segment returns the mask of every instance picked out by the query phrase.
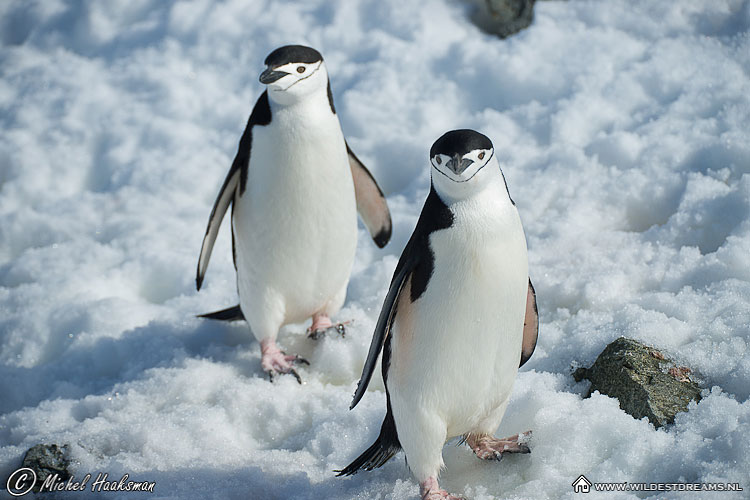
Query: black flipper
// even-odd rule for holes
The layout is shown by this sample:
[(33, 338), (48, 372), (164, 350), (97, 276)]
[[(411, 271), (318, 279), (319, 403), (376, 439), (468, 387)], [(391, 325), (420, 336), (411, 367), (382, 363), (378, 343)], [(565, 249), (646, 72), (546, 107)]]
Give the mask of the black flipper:
[(382, 248), (389, 242), (392, 231), (392, 223), (385, 196), (372, 175), (347, 144), (349, 162), (354, 184), (357, 209), (373, 239), (377, 246)]
[(232, 169), (227, 176), (216, 200), (211, 213), (202, 245), (197, 268), (196, 279), (196, 288), (200, 290), (210, 258), (213, 247), (223, 218), (229, 206), (233, 201), (240, 178), (240, 170)]
[(202, 245), (197, 268), (196, 279), (196, 288), (200, 290), (219, 229), (223, 218), (228, 208), (238, 194), (242, 195), (246, 188), (252, 141), (252, 128), (256, 125), (268, 125), (271, 121), (271, 113), (267, 91), (260, 96), (253, 109), (239, 143), (238, 151), (218, 195), (211, 213)]
[(382, 373), (386, 388), (387, 412), (377, 440), (363, 453), (349, 465), (338, 472), (338, 476), (350, 476), (362, 469), (369, 470), (382, 466), (401, 449), (388, 391), (388, 373), (391, 355), (391, 337), (390, 333), (400, 296), (405, 284), (410, 282), (410, 293), (408, 299), (413, 304), (426, 290), (434, 268), (434, 256), (430, 248), (429, 237), (432, 232), (450, 227), (453, 222), (453, 214), (433, 189), (431, 189), (414, 231), (399, 260), (375, 328), (367, 359), (350, 408), (354, 408), (363, 396), (371, 379), (380, 351), (383, 350)]
[(383, 347), (391, 328), (396, 309), (395, 305), (402, 289), (407, 281), (407, 277), (416, 263), (415, 259), (410, 255), (408, 243), (395, 270), (395, 272), (378, 319), (360, 380), (357, 386), (350, 409), (354, 408), (362, 398), (372, 377), (379, 354)]
[(245, 318), (239, 304), (234, 306), (221, 310), (209, 313), (201, 314), (197, 316), (199, 317), (216, 320), (227, 321), (235, 321), (244, 320)]
[(537, 342), (539, 325), (538, 312), (535, 290), (529, 278), (527, 293), (527, 299), (523, 333), (521, 357), (519, 368), (525, 364), (529, 360), (533, 353)]
[(453, 216), (451, 211), (439, 197), (432, 187), (414, 231), (400, 258), (378, 319), (362, 374), (349, 409), (353, 409), (363, 396), (370, 381), (377, 361), (378, 356), (384, 345), (395, 315), (398, 298), (409, 276), (412, 276), (410, 299), (412, 303), (419, 298), (426, 288), (432, 274), (434, 266), (434, 256), (429, 245), (429, 237), (432, 232), (450, 227), (453, 222)]

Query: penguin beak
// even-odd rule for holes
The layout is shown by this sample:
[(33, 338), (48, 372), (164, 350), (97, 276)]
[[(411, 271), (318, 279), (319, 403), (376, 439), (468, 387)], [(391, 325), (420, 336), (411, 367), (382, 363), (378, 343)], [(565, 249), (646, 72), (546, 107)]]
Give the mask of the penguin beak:
[(283, 71), (276, 71), (272, 68), (268, 68), (260, 74), (259, 81), (263, 84), (267, 85), (272, 83), (280, 79), (285, 76), (291, 74)]
[(474, 162), (470, 159), (462, 159), (459, 154), (455, 154), (446, 164), (447, 167), (457, 175), (459, 175)]

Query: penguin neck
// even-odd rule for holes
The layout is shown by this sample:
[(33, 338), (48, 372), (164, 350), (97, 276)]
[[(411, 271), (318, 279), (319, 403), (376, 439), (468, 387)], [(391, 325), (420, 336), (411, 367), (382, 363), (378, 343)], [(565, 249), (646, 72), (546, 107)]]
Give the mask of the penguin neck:
[(502, 174), (498, 168), (495, 175), (467, 196), (456, 198), (443, 192), (436, 191), (451, 213), (455, 221), (455, 226), (460, 229), (455, 233), (459, 239), (465, 240), (463, 244), (470, 240), (477, 245), (482, 245), (507, 239), (509, 234), (514, 234), (520, 221), (517, 210), (507, 193)]
[(498, 165), (488, 165), (482, 169), (470, 180), (466, 182), (455, 182), (442, 176), (432, 176), (432, 183), (436, 192), (444, 203), (448, 206), (481, 198), (488, 194), (494, 197), (507, 199), (508, 203), (512, 204), (505, 185), (504, 177)]
[(319, 120), (326, 117), (335, 116), (332, 112), (329, 102), (326, 88), (316, 89), (308, 94), (301, 96), (296, 96), (288, 100), (284, 99), (279, 101), (276, 100), (273, 95), (270, 95), (269, 103), (273, 114), (289, 114), (301, 117), (304, 116), (308, 119)]

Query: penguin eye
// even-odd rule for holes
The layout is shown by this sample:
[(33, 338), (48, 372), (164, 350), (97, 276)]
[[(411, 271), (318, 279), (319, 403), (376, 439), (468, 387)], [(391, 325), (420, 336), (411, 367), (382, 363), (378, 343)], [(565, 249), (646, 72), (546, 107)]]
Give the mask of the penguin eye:
[(478, 156), (479, 159), (481, 160), (485, 157), (485, 153), (483, 152), (481, 152)]
[(297, 68), (297, 72), (300, 73), (300, 74), (305, 72), (306, 70), (307, 69), (303, 66), (298, 66)]
[(441, 156), (436, 156), (435, 160), (437, 164), (441, 164), (442, 162), (441, 158), (439, 157)]

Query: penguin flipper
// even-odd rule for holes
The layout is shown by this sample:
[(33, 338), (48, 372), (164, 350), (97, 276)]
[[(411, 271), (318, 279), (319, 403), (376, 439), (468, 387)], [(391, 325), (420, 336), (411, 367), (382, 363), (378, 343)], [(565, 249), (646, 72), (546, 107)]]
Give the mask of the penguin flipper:
[(385, 196), (370, 172), (356, 156), (347, 143), (347, 150), (351, 172), (353, 177), (357, 209), (378, 248), (382, 248), (389, 242), (392, 231), (392, 223)]
[(354, 408), (361, 399), (371, 379), (379, 354), (385, 343), (396, 313), (396, 307), (399, 297), (407, 282), (411, 281), (411, 302), (417, 300), (428, 284), (434, 265), (434, 256), (429, 246), (429, 235), (433, 232), (450, 227), (453, 221), (453, 215), (432, 187), (413, 233), (402, 253), (398, 263), (377, 322), (361, 378), (356, 389), (350, 409)]
[(199, 259), (196, 277), (196, 287), (200, 290), (213, 247), (224, 215), (237, 194), (242, 195), (246, 188), (252, 141), (252, 128), (257, 125), (264, 126), (269, 124), (272, 118), (267, 91), (264, 91), (255, 104), (239, 142), (238, 150), (222, 187), (217, 198), (209, 218), (208, 226), (203, 241)]
[(199, 317), (216, 320), (227, 321), (233, 321), (244, 320), (245, 318), (239, 304), (238, 305), (217, 311), (212, 312), (198, 315)]
[(525, 364), (529, 360), (533, 353), (537, 342), (539, 325), (538, 312), (535, 290), (529, 278), (527, 293), (527, 298), (523, 334), (521, 357), (519, 368)]
[(196, 277), (196, 288), (200, 290), (216, 238), (224, 216), (229, 206), (233, 201), (240, 179), (241, 170), (233, 168), (228, 174), (216, 200), (210, 216), (205, 235), (203, 241), (199, 258)]
[(416, 264), (417, 260), (409, 249), (411, 240), (404, 251), (396, 269), (377, 322), (362, 374), (357, 386), (350, 409), (354, 408), (362, 398), (368, 386), (375, 368), (378, 357), (385, 343), (387, 335), (390, 331), (396, 310), (395, 305), (403, 288)]

